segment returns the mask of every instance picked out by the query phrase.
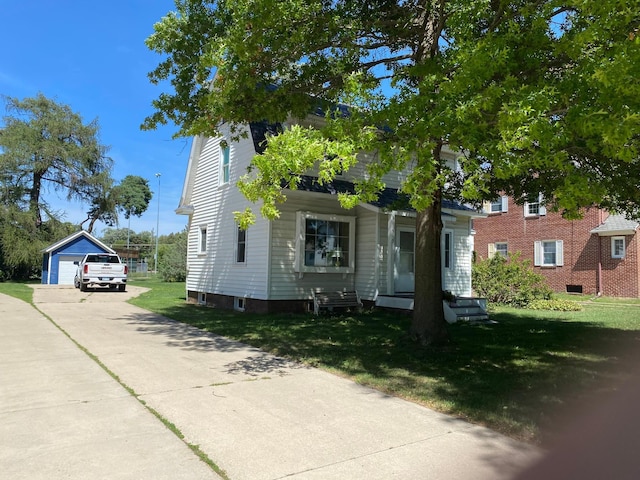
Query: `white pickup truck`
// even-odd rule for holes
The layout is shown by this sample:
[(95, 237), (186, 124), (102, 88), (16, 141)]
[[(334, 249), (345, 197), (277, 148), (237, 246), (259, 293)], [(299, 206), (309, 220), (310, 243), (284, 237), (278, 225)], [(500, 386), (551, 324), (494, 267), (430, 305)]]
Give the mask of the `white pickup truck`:
[(126, 290), (128, 267), (122, 263), (118, 255), (106, 253), (91, 253), (86, 255), (82, 261), (78, 262), (74, 285), (82, 291), (87, 291), (88, 287), (103, 286), (107, 286), (111, 289), (118, 289), (123, 292)]

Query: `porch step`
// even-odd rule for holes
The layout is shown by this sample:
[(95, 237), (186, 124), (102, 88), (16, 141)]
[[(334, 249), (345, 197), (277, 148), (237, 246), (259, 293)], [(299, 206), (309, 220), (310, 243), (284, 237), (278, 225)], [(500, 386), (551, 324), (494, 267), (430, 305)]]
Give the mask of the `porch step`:
[(489, 321), (489, 317), (486, 308), (486, 299), (466, 297), (457, 297), (454, 302), (444, 301), (445, 317), (448, 323), (455, 323), (459, 321), (463, 321), (475, 323), (485, 323)]

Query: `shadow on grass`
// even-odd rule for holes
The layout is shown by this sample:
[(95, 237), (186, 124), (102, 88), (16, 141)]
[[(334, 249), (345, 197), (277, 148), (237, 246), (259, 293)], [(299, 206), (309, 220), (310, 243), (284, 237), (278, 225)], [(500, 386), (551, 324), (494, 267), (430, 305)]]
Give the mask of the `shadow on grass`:
[[(519, 439), (547, 443), (573, 412), (605, 398), (632, 372), (640, 357), (640, 331), (609, 328), (600, 323), (580, 321), (576, 315), (499, 313), (492, 315), (498, 325), (478, 325), (460, 324), (449, 326), (453, 342), (442, 348), (422, 348), (409, 341), (410, 316), (377, 311), (353, 315), (315, 317), (310, 315), (259, 315), (214, 309), (179, 303), (156, 312), (180, 322), (257, 347), (281, 357), (286, 357), (333, 370), (349, 376), (358, 382), (491, 427)], [(168, 336), (168, 345), (184, 348), (229, 350), (239, 348), (238, 344), (216, 336), (202, 337), (200, 332), (173, 322), (160, 322), (142, 317), (134, 319), (142, 332)], [(250, 370), (266, 360), (261, 360), (231, 367)]]

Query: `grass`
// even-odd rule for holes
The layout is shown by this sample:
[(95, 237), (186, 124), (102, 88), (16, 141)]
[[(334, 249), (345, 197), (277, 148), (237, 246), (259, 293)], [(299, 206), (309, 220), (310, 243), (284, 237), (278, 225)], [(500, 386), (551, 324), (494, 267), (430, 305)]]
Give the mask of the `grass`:
[(548, 312), (498, 308), (490, 316), (499, 324), (482, 326), (459, 324), (450, 326), (451, 344), (442, 348), (421, 348), (412, 343), (406, 335), (411, 319), (407, 316), (377, 311), (345, 316), (279, 315), (261, 315), (213, 309), (185, 303), (184, 284), (166, 284), (153, 279), (132, 282), (153, 289), (130, 302), (185, 323), (253, 345), (278, 355), (285, 356), (331, 371), (380, 390), (489, 427), (518, 439), (544, 444), (553, 439), (566, 418), (574, 411), (600, 402), (629, 376), (640, 358), (640, 311), (639, 306), (587, 304), (582, 312)]
[(19, 299), (31, 304), (33, 303), (33, 289), (24, 283), (12, 282), (0, 282), (0, 293), (8, 295)]

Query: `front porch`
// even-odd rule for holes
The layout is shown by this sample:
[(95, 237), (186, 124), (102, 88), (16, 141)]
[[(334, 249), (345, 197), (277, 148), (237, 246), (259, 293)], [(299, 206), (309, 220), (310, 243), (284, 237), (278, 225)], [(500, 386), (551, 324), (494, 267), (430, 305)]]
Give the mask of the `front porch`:
[[(487, 311), (487, 302), (485, 298), (465, 297), (456, 297), (453, 301), (443, 300), (445, 318), (448, 323), (455, 323), (459, 321), (476, 322), (487, 322), (489, 318)], [(377, 307), (406, 310), (413, 310), (414, 306), (414, 293), (402, 293), (393, 295), (378, 295), (375, 301)]]

